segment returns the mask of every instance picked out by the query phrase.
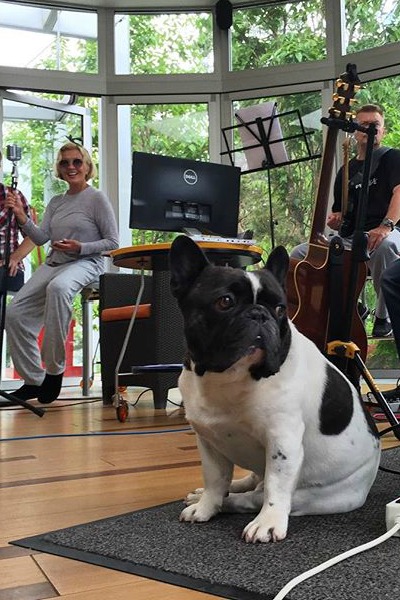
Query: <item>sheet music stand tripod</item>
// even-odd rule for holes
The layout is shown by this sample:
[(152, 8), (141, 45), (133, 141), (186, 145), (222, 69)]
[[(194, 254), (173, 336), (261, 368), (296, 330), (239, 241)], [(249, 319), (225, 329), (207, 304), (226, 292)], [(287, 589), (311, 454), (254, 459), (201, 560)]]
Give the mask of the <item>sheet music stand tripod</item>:
[[(228, 155), (232, 166), (235, 166), (234, 155), (239, 152), (244, 152), (250, 157), (248, 153), (256, 151), (258, 156), (260, 149), (262, 158), (259, 165), (242, 171), (243, 174), (267, 170), (267, 178), (270, 232), (272, 249), (275, 247), (275, 226), (278, 224), (273, 215), (273, 209), (270, 171), (275, 168), (290, 165), (312, 159), (320, 158), (322, 154), (312, 154), (308, 138), (311, 133), (306, 131), (299, 110), (292, 110), (277, 114), (277, 104), (270, 102), (270, 116), (260, 116), (246, 122), (238, 112), (234, 114), (239, 123), (222, 129), (222, 133), (227, 150), (220, 155)], [(293, 159), (289, 158), (286, 151), (285, 142), (297, 139), (304, 142), (306, 152), (305, 156)], [(279, 123), (279, 118), (291, 116), (296, 120), (300, 129), (299, 133), (283, 136)], [(228, 132), (233, 142), (234, 130), (239, 130), (240, 135), (244, 130), (248, 135), (248, 143), (236, 148), (230, 147), (228, 137)]]

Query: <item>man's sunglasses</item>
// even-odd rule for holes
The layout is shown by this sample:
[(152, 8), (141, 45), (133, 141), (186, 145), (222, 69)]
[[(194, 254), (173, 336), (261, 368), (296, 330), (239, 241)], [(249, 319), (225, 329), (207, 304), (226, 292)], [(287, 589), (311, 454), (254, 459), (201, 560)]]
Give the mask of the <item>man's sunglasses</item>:
[(83, 164), (83, 160), (78, 158), (76, 158), (71, 160), (63, 159), (58, 163), (60, 168), (65, 168), (71, 165), (76, 168), (81, 168)]

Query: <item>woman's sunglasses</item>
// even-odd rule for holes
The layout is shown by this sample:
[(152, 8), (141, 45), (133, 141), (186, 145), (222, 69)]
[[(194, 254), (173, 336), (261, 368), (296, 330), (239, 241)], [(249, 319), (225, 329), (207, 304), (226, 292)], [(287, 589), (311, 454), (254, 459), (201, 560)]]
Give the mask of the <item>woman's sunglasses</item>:
[(76, 168), (81, 168), (83, 164), (83, 160), (78, 158), (76, 158), (71, 160), (63, 159), (58, 163), (60, 168), (65, 168), (71, 165)]

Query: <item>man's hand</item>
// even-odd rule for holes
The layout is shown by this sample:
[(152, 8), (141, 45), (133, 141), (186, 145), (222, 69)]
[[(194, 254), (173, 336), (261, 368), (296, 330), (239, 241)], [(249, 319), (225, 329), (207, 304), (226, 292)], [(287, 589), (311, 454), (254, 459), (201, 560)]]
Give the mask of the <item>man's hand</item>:
[(17, 258), (12, 254), (10, 255), (9, 264), (9, 274), (10, 276), (14, 276), (17, 274), (19, 262)]
[(5, 207), (12, 210), (18, 220), (19, 224), (23, 225), (27, 221), (27, 217), (25, 213), (23, 204), (20, 198), (18, 193), (14, 190), (8, 190), (6, 196), (5, 203)]
[(340, 212), (333, 212), (328, 215), (327, 220), (327, 226), (334, 230), (339, 230), (340, 227), (342, 222), (342, 213)]
[(387, 227), (381, 225), (377, 227), (368, 231), (368, 250), (371, 252), (377, 248), (381, 243), (389, 234), (392, 231)]
[[(19, 261), (16, 257), (11, 254), (9, 260), (9, 274), (10, 276), (14, 276), (17, 274)], [(0, 260), (0, 267), (4, 266), (4, 261)]]

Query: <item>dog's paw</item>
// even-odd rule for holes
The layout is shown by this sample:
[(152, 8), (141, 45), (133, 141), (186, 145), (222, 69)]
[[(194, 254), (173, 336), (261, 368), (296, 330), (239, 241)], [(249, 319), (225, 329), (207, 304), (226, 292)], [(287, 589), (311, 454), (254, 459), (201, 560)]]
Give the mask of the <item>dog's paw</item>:
[(209, 520), (219, 512), (217, 508), (210, 505), (204, 504), (206, 503), (197, 502), (186, 507), (181, 513), (179, 519), (180, 521), (193, 522), (205, 522)]
[(259, 515), (245, 527), (242, 533), (242, 538), (248, 543), (254, 543), (259, 542), (263, 543), (280, 541), (286, 538), (288, 524), (288, 517), (286, 516), (279, 519), (271, 519), (266, 516), (262, 517)]
[(190, 505), (199, 502), (203, 493), (204, 489), (205, 488), (197, 488), (197, 489), (191, 492), (189, 492), (184, 500), (185, 504)]

